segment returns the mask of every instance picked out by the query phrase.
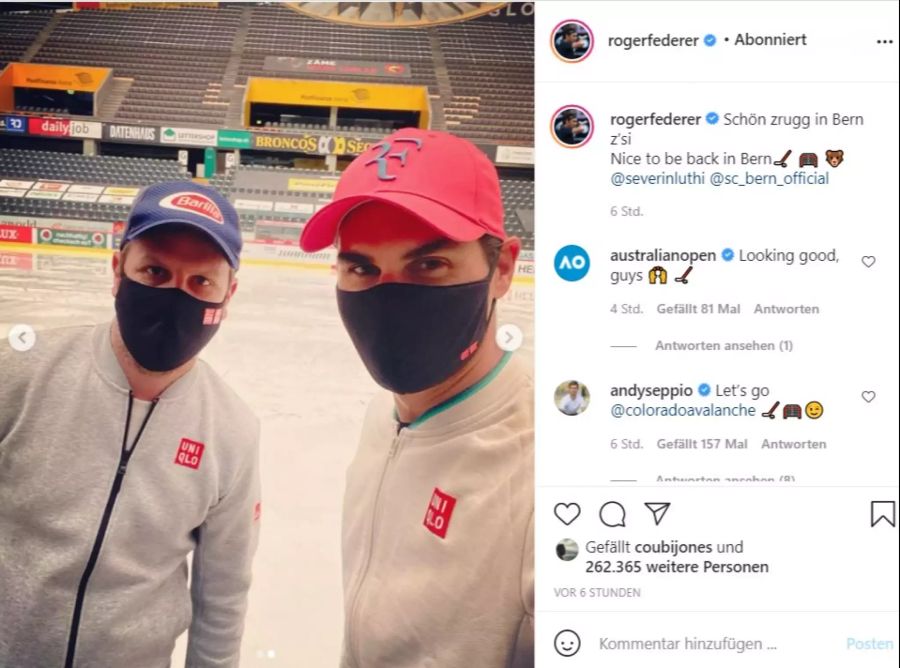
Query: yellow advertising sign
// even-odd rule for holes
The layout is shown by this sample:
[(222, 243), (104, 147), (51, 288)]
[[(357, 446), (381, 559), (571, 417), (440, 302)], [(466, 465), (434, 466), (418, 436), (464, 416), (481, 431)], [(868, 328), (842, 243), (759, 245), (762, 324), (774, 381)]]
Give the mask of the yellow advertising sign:
[(59, 90), (73, 90), (83, 92), (96, 92), (102, 85), (111, 72), (110, 68), (105, 68), (27, 63), (12, 63), (8, 66), (12, 71), (12, 87), (41, 88)]
[(314, 178), (290, 178), (288, 181), (288, 191), (321, 192), (329, 193), (333, 191), (338, 183), (338, 179)]
[(253, 133), (251, 147), (257, 150), (269, 150), (324, 155), (357, 155), (365, 151), (378, 140), (325, 134), (321, 135), (292, 135), (267, 132), (263, 133)]
[(245, 114), (245, 124), (249, 117), (250, 103), (261, 103), (292, 105), (407, 111), (416, 111), (420, 113), (419, 127), (427, 128), (430, 120), (430, 104), (427, 88), (423, 86), (353, 82), (323, 81), (250, 77), (247, 83)]
[(111, 186), (104, 189), (104, 194), (108, 195), (123, 196), (135, 196), (139, 193), (140, 189), (132, 187), (117, 187)]
[(334, 144), (333, 153), (336, 155), (358, 155), (366, 151), (379, 140), (374, 139), (348, 138), (337, 136), (334, 139)]

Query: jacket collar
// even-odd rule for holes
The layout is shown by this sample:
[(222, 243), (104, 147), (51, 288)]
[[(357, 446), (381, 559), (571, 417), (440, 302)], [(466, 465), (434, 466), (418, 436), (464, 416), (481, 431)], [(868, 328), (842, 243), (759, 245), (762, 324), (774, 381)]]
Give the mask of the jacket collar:
[[(96, 325), (92, 337), (92, 353), (94, 367), (99, 375), (109, 384), (119, 391), (127, 394), (131, 389), (128, 381), (113, 350), (111, 339), (111, 328), (117, 326), (116, 321), (112, 321)], [(195, 382), (198, 372), (199, 360), (188, 372), (165, 390), (159, 397), (160, 402), (166, 402), (176, 400), (186, 395)]]
[(478, 382), (442, 403), (432, 408), (408, 425), (410, 435), (428, 436), (454, 430), (461, 425), (470, 430), (482, 419), (490, 420), (497, 406), (503, 405), (526, 384), (530, 384), (530, 375), (520, 359), (507, 352), (490, 372)]

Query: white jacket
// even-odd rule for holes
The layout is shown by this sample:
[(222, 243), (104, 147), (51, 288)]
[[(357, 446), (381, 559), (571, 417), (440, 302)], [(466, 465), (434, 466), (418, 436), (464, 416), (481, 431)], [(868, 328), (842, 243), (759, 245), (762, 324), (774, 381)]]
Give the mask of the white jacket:
[(399, 431), (390, 393), (379, 394), (369, 407), (358, 452), (348, 471), (343, 523), (343, 558), (346, 626), (342, 664), (343, 668), (527, 668), (534, 665), (533, 446), (533, 383), (530, 371), (508, 353), (487, 378)]

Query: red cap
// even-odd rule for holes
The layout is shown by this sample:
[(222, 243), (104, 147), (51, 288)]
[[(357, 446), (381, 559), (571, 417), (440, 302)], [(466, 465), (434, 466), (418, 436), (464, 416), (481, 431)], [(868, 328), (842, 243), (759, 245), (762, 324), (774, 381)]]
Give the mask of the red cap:
[(451, 240), (462, 242), (475, 240), (486, 234), (505, 239), (503, 206), (496, 169), (484, 153), (468, 141), (442, 131), (405, 128), (388, 136), (365, 151), (346, 168), (335, 190), (333, 201), (314, 214), (305, 225), (300, 240), (301, 249), (308, 252), (317, 251), (334, 244), (341, 221), (357, 205), (370, 201), (382, 202), (403, 209)]

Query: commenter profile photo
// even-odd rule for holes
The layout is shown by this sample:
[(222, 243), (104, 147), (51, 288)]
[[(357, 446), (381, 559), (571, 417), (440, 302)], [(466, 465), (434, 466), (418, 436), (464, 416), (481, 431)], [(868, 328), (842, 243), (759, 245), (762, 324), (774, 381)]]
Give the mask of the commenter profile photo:
[(559, 411), (565, 415), (572, 416), (580, 415), (588, 408), (590, 401), (590, 394), (588, 389), (584, 384), (574, 380), (567, 380), (557, 386), (554, 397), (555, 403)]
[(552, 133), (557, 142), (567, 148), (577, 148), (586, 144), (590, 139), (593, 133), (593, 122), (588, 110), (575, 105), (568, 105), (557, 110), (554, 114), (552, 120)]

